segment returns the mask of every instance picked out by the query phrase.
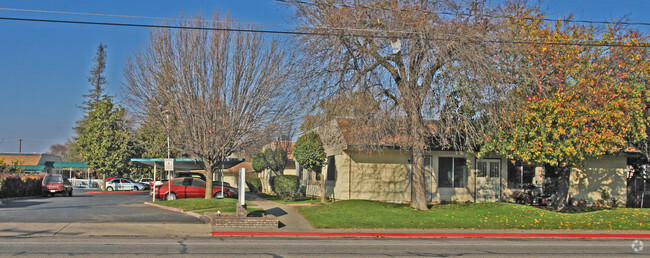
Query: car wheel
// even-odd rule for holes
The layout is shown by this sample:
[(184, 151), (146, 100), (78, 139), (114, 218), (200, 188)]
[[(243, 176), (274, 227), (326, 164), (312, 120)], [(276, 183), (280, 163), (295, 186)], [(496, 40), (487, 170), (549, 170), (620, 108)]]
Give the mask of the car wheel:
[(226, 196), (224, 196), (223, 192), (219, 191), (221, 192), (218, 192), (214, 194), (214, 198), (222, 199)]
[(55, 196), (55, 193), (50, 193), (50, 196), (53, 197)]
[(140, 190), (136, 185), (133, 189), (133, 191), (139, 191)]
[(107, 187), (107, 191), (113, 191), (113, 187), (109, 187), (111, 186)]
[(176, 194), (172, 193), (169, 193), (165, 195), (165, 200), (174, 200), (178, 199)]

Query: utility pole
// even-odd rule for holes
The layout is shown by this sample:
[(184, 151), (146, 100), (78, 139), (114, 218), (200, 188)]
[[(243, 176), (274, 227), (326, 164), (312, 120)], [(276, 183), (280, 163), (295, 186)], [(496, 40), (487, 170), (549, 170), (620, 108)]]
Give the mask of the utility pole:
[(19, 139), (19, 153), (22, 153), (22, 143), (23, 139)]

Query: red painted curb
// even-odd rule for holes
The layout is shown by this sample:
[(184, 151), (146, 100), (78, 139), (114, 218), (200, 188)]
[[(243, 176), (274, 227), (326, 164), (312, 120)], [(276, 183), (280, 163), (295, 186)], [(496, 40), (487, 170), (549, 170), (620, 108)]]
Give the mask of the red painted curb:
[(650, 239), (650, 234), (600, 234), (578, 233), (350, 233), (336, 232), (332, 233), (310, 232), (212, 232), (212, 236), (275, 236), (298, 237), (351, 237), (404, 238), (607, 238), (630, 239)]

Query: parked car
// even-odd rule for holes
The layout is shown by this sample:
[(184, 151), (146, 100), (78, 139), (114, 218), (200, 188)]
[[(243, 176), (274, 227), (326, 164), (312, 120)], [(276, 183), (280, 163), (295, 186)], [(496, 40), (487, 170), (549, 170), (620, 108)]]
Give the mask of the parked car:
[(148, 186), (147, 189), (148, 190), (152, 188), (154, 182), (152, 178), (142, 178), (138, 180), (138, 182), (145, 185), (146, 186)]
[(73, 188), (70, 182), (66, 178), (61, 175), (55, 174), (49, 174), (44, 176), (42, 182), (42, 191), (45, 193), (49, 193), (52, 197), (57, 193), (61, 193), (67, 196), (72, 196)]
[[(237, 187), (235, 187), (231, 186), (228, 182), (223, 182), (223, 187), (225, 188), (234, 193), (235, 198), (237, 197), (238, 193), (238, 191)], [(222, 182), (220, 181), (213, 181), (213, 186), (219, 188), (221, 188), (222, 186)]]
[(150, 182), (154, 180), (151, 178), (142, 178), (138, 180), (139, 183), (146, 184), (150, 183)]
[(206, 181), (206, 177), (203, 173), (193, 172), (179, 172), (181, 173), (177, 173), (176, 176), (177, 178), (186, 177), (198, 178), (204, 180), (202, 181)]
[[(182, 198), (202, 198), (205, 196), (206, 184), (204, 180), (198, 178), (186, 177), (178, 178), (171, 180), (171, 192), (169, 189), (170, 184), (166, 183), (161, 185), (156, 185), (155, 197), (160, 199), (171, 200)], [(220, 186), (213, 185), (213, 196), (216, 198), (221, 198), (225, 197), (232, 198), (236, 198), (236, 193), (227, 188), (224, 187), (223, 192)]]
[(106, 190), (109, 191), (121, 190), (122, 191), (126, 190), (135, 191), (145, 190), (146, 188), (144, 184), (134, 182), (130, 180), (123, 178), (116, 178), (111, 180), (106, 183)]
[(148, 190), (150, 189), (150, 185), (148, 184), (139, 182), (130, 178), (123, 178), (121, 179), (125, 179), (131, 182), (131, 183), (138, 184), (142, 185), (142, 187), (138, 187), (140, 191), (141, 190)]

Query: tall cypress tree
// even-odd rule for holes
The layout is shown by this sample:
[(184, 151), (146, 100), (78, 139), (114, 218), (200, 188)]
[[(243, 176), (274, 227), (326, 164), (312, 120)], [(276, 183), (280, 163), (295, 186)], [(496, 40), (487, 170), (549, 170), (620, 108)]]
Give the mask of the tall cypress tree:
[(127, 171), (131, 154), (129, 150), (129, 145), (131, 137), (124, 118), (125, 114), (125, 110), (114, 105), (112, 97), (104, 94), (105, 89), (104, 86), (107, 82), (104, 74), (106, 66), (106, 47), (100, 43), (88, 80), (91, 85), (90, 93), (83, 95), (86, 99), (80, 107), (84, 112), (84, 116), (78, 121), (75, 128), (76, 134), (74, 148), (80, 159), (86, 162), (92, 169), (101, 174), (105, 178), (108, 173), (116, 172), (120, 174)]
[(105, 91), (104, 86), (107, 82), (104, 74), (106, 66), (106, 46), (100, 43), (98, 47), (96, 55), (93, 60), (94, 64), (87, 79), (91, 86), (89, 93), (83, 95), (86, 99), (79, 108), (83, 110), (83, 118), (76, 122), (75, 132), (79, 135), (83, 132), (87, 122), (89, 112), (92, 110), (95, 103), (99, 102), (101, 98), (105, 97), (104, 92)]

